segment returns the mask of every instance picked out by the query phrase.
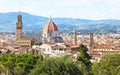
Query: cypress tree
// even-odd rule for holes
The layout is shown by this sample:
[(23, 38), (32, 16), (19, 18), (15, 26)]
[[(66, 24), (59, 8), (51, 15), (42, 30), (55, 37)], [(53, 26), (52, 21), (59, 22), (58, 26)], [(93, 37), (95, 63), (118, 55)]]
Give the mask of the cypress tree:
[(81, 44), (80, 45), (80, 53), (77, 58), (80, 63), (79, 63), (81, 71), (83, 72), (83, 75), (90, 75), (90, 71), (89, 73), (91, 65), (90, 58), (91, 60), (91, 58), (88, 53), (87, 54), (88, 48), (87, 47)]

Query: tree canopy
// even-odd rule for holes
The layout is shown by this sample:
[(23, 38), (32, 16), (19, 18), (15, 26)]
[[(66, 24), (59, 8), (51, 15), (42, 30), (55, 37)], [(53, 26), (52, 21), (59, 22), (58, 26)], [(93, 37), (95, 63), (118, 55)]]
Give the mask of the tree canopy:
[(102, 58), (100, 61), (100, 62), (93, 64), (92, 69), (93, 74), (96, 75), (120, 75), (120, 54), (109, 54), (111, 55), (107, 55), (103, 57)]
[(4, 54), (6, 55), (2, 55), (0, 58), (0, 65), (1, 73), (4, 73), (10, 75), (27, 75), (32, 68), (33, 70), (34, 65), (36, 64), (38, 59), (40, 59), (40, 57), (36, 55), (30, 54), (20, 54), (22, 55), (14, 54)]
[[(80, 45), (80, 54), (78, 56), (78, 62), (72, 62), (72, 58), (70, 56), (54, 57), (48, 57), (44, 58), (41, 56), (30, 54), (5, 54), (0, 57), (0, 73), (6, 75), (92, 75), (90, 74), (97, 75), (120, 75), (120, 54), (115, 54), (105, 55), (105, 56), (101, 58), (100, 62), (97, 62), (93, 64), (91, 64), (90, 60), (90, 56), (87, 53), (87, 49), (84, 45)], [(92, 65), (92, 67), (90, 66)]]
[(28, 75), (81, 75), (81, 73), (78, 67), (75, 63), (73, 63), (69, 57), (61, 57), (57, 58), (49, 58), (42, 60), (44, 61), (39, 61), (39, 62), (33, 70), (30, 71), (32, 72)]

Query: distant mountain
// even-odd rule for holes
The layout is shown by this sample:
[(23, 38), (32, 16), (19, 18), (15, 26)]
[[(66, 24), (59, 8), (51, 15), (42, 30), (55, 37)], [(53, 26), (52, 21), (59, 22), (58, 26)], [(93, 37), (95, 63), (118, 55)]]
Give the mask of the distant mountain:
[[(44, 24), (45, 23), (47, 22), (48, 18), (46, 17), (39, 16), (33, 15), (26, 13), (22, 12), (21, 15), (22, 15), (23, 25), (23, 30), (26, 31), (33, 32), (37, 30), (40, 31)], [(18, 12), (9, 12), (7, 13), (0, 13), (0, 18), (1, 16), (0, 21), (0, 31), (11, 31), (11, 32), (15, 31), (17, 19)]]
[[(53, 18), (53, 20), (57, 25), (60, 31), (60, 32), (64, 32), (69, 30), (73, 30), (75, 27), (79, 32), (80, 33), (87, 33), (91, 32), (100, 33), (100, 32), (103, 33), (119, 33), (120, 31), (120, 20), (111, 19), (105, 20), (90, 20), (86, 19), (72, 18)], [(33, 15), (28, 13), (23, 12), (21, 13), (23, 20), (23, 31), (26, 32), (30, 32), (41, 33), (44, 25), (45, 25), (49, 18), (46, 17)], [(15, 32), (16, 28), (16, 24), (18, 12), (10, 12), (6, 13), (0, 13), (0, 31), (3, 32)]]

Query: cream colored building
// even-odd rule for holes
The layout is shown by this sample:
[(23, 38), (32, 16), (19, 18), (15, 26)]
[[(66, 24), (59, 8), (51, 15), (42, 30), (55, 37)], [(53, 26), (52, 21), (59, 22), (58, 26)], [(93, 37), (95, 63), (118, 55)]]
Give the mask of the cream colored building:
[(49, 43), (47, 44), (43, 44), (39, 46), (35, 46), (35, 45), (31, 48), (39, 50), (41, 54), (45, 55), (54, 56), (65, 55), (66, 52), (70, 52), (71, 50), (72, 49), (64, 44), (57, 44)]

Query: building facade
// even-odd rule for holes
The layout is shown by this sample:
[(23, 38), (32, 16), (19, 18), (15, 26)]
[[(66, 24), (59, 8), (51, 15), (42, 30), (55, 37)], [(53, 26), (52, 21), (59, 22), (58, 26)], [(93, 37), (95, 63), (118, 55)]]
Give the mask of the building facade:
[(26, 38), (23, 38), (22, 35), (22, 30), (23, 26), (22, 19), (22, 15), (19, 14), (17, 17), (16, 28), (16, 39), (15, 44), (19, 45), (20, 46), (27, 47), (31, 47), (31, 40)]

